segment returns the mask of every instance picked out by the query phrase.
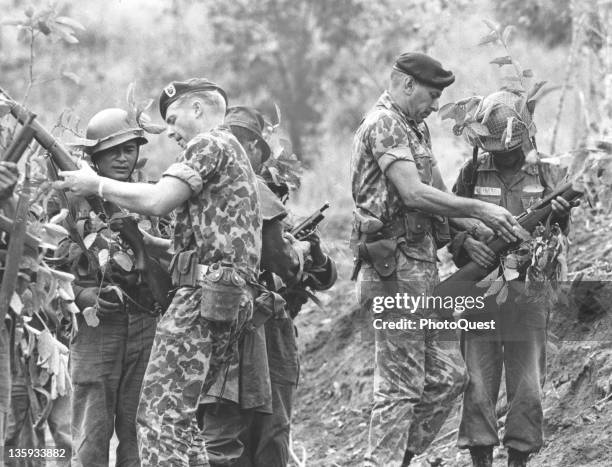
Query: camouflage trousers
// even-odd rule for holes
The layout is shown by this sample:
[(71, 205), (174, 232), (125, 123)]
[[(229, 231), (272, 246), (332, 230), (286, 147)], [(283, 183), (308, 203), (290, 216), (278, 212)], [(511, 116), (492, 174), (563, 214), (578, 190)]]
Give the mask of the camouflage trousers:
[(358, 286), (359, 303), (375, 313), (373, 317), (382, 321), (373, 321), (375, 338), (374, 403), (371, 415), (365, 466), (401, 467), (406, 450), (418, 454), (423, 453), (432, 441), (449, 414), (453, 402), (462, 392), (466, 383), (466, 374), (456, 342), (440, 342), (437, 331), (426, 328), (404, 329), (383, 328), (382, 322), (398, 321), (403, 318), (416, 321), (420, 318), (434, 318), (424, 310), (411, 310), (402, 303), (400, 307), (388, 307), (383, 311), (373, 305), (381, 300), (374, 297), (392, 297), (399, 293), (411, 296), (430, 296), (438, 279), (436, 264), (411, 259), (398, 252), (396, 256), (397, 266), (396, 273), (386, 280), (382, 280), (372, 266), (365, 265), (360, 272)]
[[(227, 354), (233, 350), (229, 348), (230, 336), (243, 323), (212, 322), (200, 316), (202, 289), (183, 287), (178, 290), (171, 304), (158, 325), (149, 362), (144, 379), (137, 416), (137, 429), (140, 457), (143, 466), (169, 467), (192, 466), (209, 466), (203, 436), (196, 423), (196, 415), (200, 399), (210, 388), (205, 385), (209, 372), (214, 373), (219, 371)], [(244, 307), (252, 307), (250, 293), (245, 289)], [(242, 320), (253, 311), (242, 308), (240, 314)]]

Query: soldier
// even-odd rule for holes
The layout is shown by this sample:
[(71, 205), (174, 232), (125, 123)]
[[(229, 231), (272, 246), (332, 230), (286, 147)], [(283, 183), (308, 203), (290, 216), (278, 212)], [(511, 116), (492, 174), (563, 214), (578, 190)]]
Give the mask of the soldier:
[[(78, 225), (83, 225), (82, 236), (94, 235), (95, 239), (88, 251), (98, 257), (105, 250), (111, 258), (126, 257), (128, 264), (110, 260), (103, 270), (91, 270), (87, 254), (83, 252), (69, 265), (70, 271), (77, 277), (74, 286), (76, 304), (82, 312), (92, 307), (97, 309), (98, 324), (86, 321), (82, 313), (78, 317), (78, 331), (74, 336), (70, 346), (71, 376), (73, 384), (72, 412), (73, 466), (108, 466), (110, 440), (115, 432), (118, 440), (116, 459), (117, 465), (140, 467), (136, 433), (136, 412), (144, 374), (153, 342), (160, 309), (159, 305), (154, 303), (150, 288), (138, 281), (138, 273), (134, 270), (135, 258), (131, 248), (108, 230), (104, 231), (106, 235), (96, 235), (101, 222), (94, 222), (90, 217), (91, 206), (82, 198), (69, 196), (69, 208)], [(95, 114), (88, 123), (85, 137), (89, 141), (86, 150), (98, 174), (113, 180), (129, 182), (138, 161), (141, 146), (147, 143), (144, 132), (135, 121), (130, 121), (127, 111), (117, 108), (107, 108)], [(111, 218), (111, 212), (105, 212), (105, 218)], [(117, 291), (109, 288), (116, 285)], [(111, 207), (105, 204), (105, 211)]]
[[(191, 457), (205, 451), (203, 446), (193, 446), (197, 439), (194, 422), (200, 400), (209, 391), (205, 384), (209, 371), (215, 375), (225, 360), (232, 359), (238, 351), (238, 342), (246, 324), (252, 318), (254, 289), (261, 250), (261, 220), (256, 178), (243, 149), (228, 129), (222, 127), (227, 101), (225, 92), (211, 81), (196, 78), (184, 82), (173, 82), (161, 91), (160, 112), (168, 126), (168, 133), (184, 150), (156, 184), (126, 183), (99, 176), (85, 166), (77, 172), (64, 172), (65, 181), (57, 184), (60, 189), (69, 187), (79, 195), (99, 194), (113, 203), (142, 214), (163, 215), (176, 209), (173, 244), (175, 255), (171, 267), (174, 285), (178, 287), (170, 306), (159, 323), (143, 384), (137, 422), (142, 465), (166, 467), (188, 466)], [(203, 460), (192, 457), (190, 466)]]
[[(444, 70), (439, 62), (422, 53), (403, 53), (396, 61), (390, 76), (390, 86), (365, 117), (355, 135), (352, 154), (352, 193), (356, 208), (352, 243), (357, 255), (358, 287), (361, 305), (369, 308), (375, 296), (403, 293), (415, 296), (431, 294), (438, 279), (435, 239), (443, 241), (443, 221), (438, 216), (479, 218), (509, 240), (515, 239), (512, 228), (518, 224), (506, 209), (479, 201), (463, 199), (447, 193), (433, 153), (425, 118), (438, 109), (438, 103), (443, 89), (455, 80), (452, 72)], [(413, 457), (426, 449), (448, 415), (453, 399), (461, 393), (465, 383), (465, 370), (453, 362), (455, 350), (442, 347), (434, 330), (417, 328), (412, 330), (375, 329), (374, 405), (370, 420), (369, 441), (366, 463), (379, 466), (408, 466)], [(424, 317), (425, 310), (388, 309), (380, 316), (386, 321), (407, 317)]]
[[(498, 444), (496, 406), (503, 368), (505, 368), (508, 410), (503, 443), (508, 450), (508, 465), (514, 467), (525, 466), (529, 453), (538, 451), (542, 445), (542, 386), (545, 380), (547, 307), (543, 302), (527, 302), (515, 287), (509, 287), (510, 293), (503, 305), (497, 305), (494, 297), (490, 297), (485, 304), (486, 314), (471, 319), (494, 320), (497, 324), (495, 332), (481, 331), (463, 332), (462, 350), (470, 379), (464, 397), (458, 444), (460, 448), (469, 448), (474, 467), (492, 467), (493, 446)], [(488, 113), (485, 124), (491, 135), (470, 139), (472, 145), (485, 151), (476, 161), (470, 160), (464, 165), (452, 191), (462, 197), (473, 198), (504, 207), (516, 216), (554, 189), (551, 172), (542, 164), (526, 163), (525, 152), (534, 148), (529, 136), (535, 132), (530, 105), (523, 105), (521, 97), (506, 91), (500, 91), (486, 97), (476, 118), (480, 123)], [(456, 235), (451, 246), (457, 266), (461, 266), (471, 259), (485, 268), (493, 267), (497, 257), (485, 242), (486, 238), (477, 228), (475, 232), (461, 232)], [(561, 226), (566, 228), (570, 206), (564, 198), (558, 197), (550, 203)], [(520, 271), (519, 280), (524, 280), (530, 256), (519, 257), (516, 269)], [(509, 117), (514, 117), (510, 141), (501, 142)]]
[[(243, 402), (239, 440), (230, 438), (226, 430), (221, 437), (218, 428), (228, 416), (213, 410), (206, 413), (204, 420), (204, 433), (211, 466), (220, 465), (235, 457), (231, 451), (240, 453), (242, 447), (242, 455), (234, 466), (282, 467), (287, 465), (289, 458), (289, 437), (293, 395), (297, 384), (299, 368), (295, 328), (293, 320), (308, 297), (305, 289), (322, 290), (330, 288), (336, 280), (335, 263), (321, 250), (319, 234), (315, 232), (305, 242), (296, 240), (282, 233), (290, 227), (285, 223), (289, 212), (260, 175), (258, 178), (263, 220), (260, 282), (267, 290), (267, 298), (272, 300), (269, 317), (265, 321), (265, 339), (273, 405), (260, 407), (248, 412)], [(239, 106), (228, 109), (225, 121), (246, 151), (255, 172), (261, 175), (264, 170), (264, 163), (270, 156), (270, 149), (262, 134), (265, 123), (260, 113), (252, 108)], [(245, 365), (241, 374), (243, 384), (258, 379), (264, 370), (253, 365), (251, 370)]]

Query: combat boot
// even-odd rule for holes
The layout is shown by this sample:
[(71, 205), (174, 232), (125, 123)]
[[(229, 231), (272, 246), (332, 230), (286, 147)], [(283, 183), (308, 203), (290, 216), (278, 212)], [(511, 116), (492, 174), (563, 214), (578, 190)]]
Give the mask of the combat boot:
[(472, 460), (473, 467), (493, 467), (493, 446), (476, 446), (469, 449)]
[(512, 448), (508, 448), (508, 467), (527, 467), (527, 460), (529, 456), (529, 453), (525, 453)]

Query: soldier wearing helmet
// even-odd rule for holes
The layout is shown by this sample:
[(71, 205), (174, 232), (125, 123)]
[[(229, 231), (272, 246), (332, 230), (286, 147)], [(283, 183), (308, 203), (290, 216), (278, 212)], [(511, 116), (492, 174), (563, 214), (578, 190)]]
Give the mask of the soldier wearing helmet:
[[(73, 466), (107, 466), (109, 462), (109, 445), (114, 432), (118, 438), (117, 465), (140, 467), (136, 431), (136, 412), (144, 374), (153, 342), (160, 308), (152, 299), (150, 289), (138, 280), (133, 253), (114, 232), (104, 228), (104, 235), (97, 235), (89, 249), (98, 259), (105, 249), (111, 259), (99, 271), (87, 273), (87, 257), (82, 253), (76, 261), (68, 266), (77, 278), (75, 282), (75, 302), (81, 311), (94, 308), (96, 317), (85, 319), (82, 312), (77, 320), (79, 328), (70, 345), (71, 373), (73, 385), (72, 412)], [(117, 108), (108, 108), (97, 113), (89, 121), (86, 132), (85, 150), (90, 156), (96, 171), (102, 176), (121, 181), (129, 181), (138, 161), (140, 147), (147, 142), (143, 130), (135, 121), (131, 121), (127, 111)], [(70, 195), (69, 202), (78, 225), (83, 225), (83, 239), (95, 233), (101, 228), (90, 217), (90, 207), (83, 199)]]
[[(506, 301), (498, 306), (493, 295), (485, 301), (485, 312), (482, 316), (469, 318), (485, 321), (493, 319), (496, 323), (496, 331), (464, 331), (462, 339), (463, 353), (469, 376), (469, 383), (464, 396), (458, 446), (470, 450), (474, 466), (491, 467), (493, 447), (498, 444), (496, 405), (503, 370), (505, 366), (508, 406), (503, 443), (508, 450), (508, 465), (514, 467), (525, 466), (530, 453), (537, 451), (542, 445), (542, 413), (541, 387), (545, 378), (547, 308), (543, 303), (526, 303), (516, 289), (509, 287), (510, 292)], [(525, 155), (535, 147), (532, 103), (525, 104), (521, 96), (507, 91), (500, 91), (483, 98), (475, 119), (487, 127), (489, 134), (467, 137), (468, 141), (474, 148), (474, 157), (464, 165), (453, 188), (455, 194), (502, 206), (516, 216), (554, 189), (553, 174), (543, 165), (528, 162)], [(484, 267), (491, 267), (497, 259), (486, 243), (494, 233), (478, 223), (470, 232), (456, 232), (451, 247), (456, 264), (460, 266), (471, 260)], [(567, 201), (560, 197), (551, 202), (558, 223), (565, 228), (570, 207)], [(515, 255), (517, 259), (518, 280), (525, 280), (525, 273), (530, 257)], [(479, 149), (485, 152), (478, 156)]]
[(130, 122), (127, 111), (117, 108), (110, 108), (101, 111), (94, 115), (88, 124), (86, 135), (88, 147), (87, 151), (90, 155), (97, 171), (100, 175), (122, 181), (128, 181), (138, 161), (140, 146), (147, 143), (143, 129), (137, 126), (136, 122)]

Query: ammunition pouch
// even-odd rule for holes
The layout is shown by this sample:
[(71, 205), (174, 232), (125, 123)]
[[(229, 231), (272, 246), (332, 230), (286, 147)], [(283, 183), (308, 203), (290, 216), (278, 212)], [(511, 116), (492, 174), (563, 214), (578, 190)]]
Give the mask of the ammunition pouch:
[(172, 284), (176, 287), (181, 287), (185, 286), (190, 287), (196, 287), (198, 280), (198, 257), (197, 250), (192, 250), (184, 251), (174, 255), (169, 268), (171, 272), (172, 280)]
[(262, 325), (270, 319), (279, 319), (287, 316), (286, 313), (286, 302), (284, 298), (277, 293), (270, 291), (265, 291), (257, 296), (254, 303), (254, 310), (251, 322), (252, 327), (256, 328)]
[(410, 211), (404, 216), (405, 238), (407, 243), (418, 243), (424, 240), (426, 234), (432, 231), (431, 224), (431, 217), (420, 212)]
[(237, 322), (239, 317), (240, 312), (248, 302), (252, 300), (251, 290), (246, 281), (233, 266), (223, 263), (216, 263), (209, 267), (200, 284), (202, 292), (200, 315), (209, 320), (219, 322)]

